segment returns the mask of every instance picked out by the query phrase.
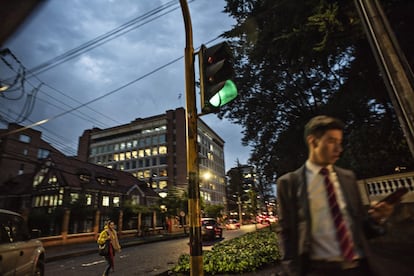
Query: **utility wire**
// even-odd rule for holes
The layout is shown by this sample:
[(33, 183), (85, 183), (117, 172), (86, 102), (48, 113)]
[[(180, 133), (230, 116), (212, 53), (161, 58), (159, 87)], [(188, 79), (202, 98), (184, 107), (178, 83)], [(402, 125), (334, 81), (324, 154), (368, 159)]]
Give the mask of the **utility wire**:
[[(23, 130), (31, 128), (38, 126), (55, 119), (77, 110), (92, 103), (100, 100), (121, 90), (147, 77), (159, 71), (180, 60), (184, 57), (180, 56), (180, 57), (176, 58), (165, 64), (131, 81), (105, 94), (87, 102), (79, 106), (63, 112), (47, 119), (42, 120), (32, 124), (0, 135), (0, 138), (6, 136), (23, 131)], [(220, 37), (217, 37), (205, 43), (207, 44), (212, 42), (218, 39)]]
[(1, 135), (0, 134), (0, 138), (6, 136), (23, 131), (23, 130), (35, 127), (41, 125), (50, 121), (56, 119), (74, 111), (79, 109), (92, 103), (98, 101), (127, 87), (157, 72), (178, 61), (182, 59), (184, 57), (182, 56), (180, 57), (175, 59), (147, 73), (140, 77), (123, 85), (122, 86), (107, 93), (94, 99), (87, 102), (77, 107), (65, 111), (61, 113), (46, 119), (37, 122), (27, 126), (11, 131), (5, 133)]
[[(51, 143), (51, 144), (55, 145), (56, 148), (61, 149), (66, 149), (61, 151), (66, 151), (70, 150), (70, 153), (75, 154), (76, 154), (77, 150), (77, 145), (72, 142), (65, 142), (66, 138), (47, 129), (40, 125), (40, 129), (42, 129), (46, 131), (47, 132), (42, 132), (42, 137), (46, 137), (46, 141)], [(5, 123), (9, 123), (14, 120), (7, 120), (2, 119)], [(8, 115), (0, 110), (0, 115), (3, 114), (7, 118)], [(53, 135), (57, 138), (54, 138), (47, 134), (48, 133)], [(11, 110), (8, 110), (12, 113), (17, 114), (17, 113)], [(29, 121), (33, 123), (33, 121), (29, 120), (27, 121)]]
[[(18, 70), (24, 73), (20, 78), (21, 80), (21, 84), (19, 88), (14, 88), (13, 91), (21, 90), (21, 94), (17, 97), (12, 98), (4, 96), (5, 99), (10, 100), (20, 100), (24, 96), (25, 92), (25, 81), (34, 88), (31, 94), (27, 95), (23, 108), (20, 115), (14, 120), (10, 120), (18, 123), (23, 122), (30, 114), (34, 107), (34, 103), (36, 99), (37, 93), (39, 91), (43, 93), (52, 99), (65, 106), (72, 108), (73, 107), (51, 95), (40, 89), (40, 86), (44, 85), (70, 99), (80, 104), (82, 103), (74, 98), (45, 83), (41, 80), (36, 75), (32, 75), (41, 83), (37, 87), (25, 78), (25, 73), (27, 69), (21, 61), (9, 50), (8, 52), (20, 66)], [(101, 125), (101, 127), (108, 127), (108, 125), (104, 123), (100, 122), (88, 115), (80, 111), (77, 111), (88, 119), (83, 120), (86, 120), (93, 123), (97, 123)], [(87, 108), (92, 111), (120, 125), (120, 123), (112, 118), (90, 107)], [(60, 109), (62, 107), (58, 107), (47, 100), (38, 99)], [(18, 73), (15, 68), (10, 68), (16, 73)], [(12, 92), (11, 90), (7, 90), (7, 93)], [(79, 115), (74, 115), (77, 116), (82, 119)]]
[(112, 40), (133, 30), (143, 26), (161, 17), (178, 9), (179, 6), (172, 9), (161, 14), (138, 25), (137, 26), (133, 26), (141, 21), (149, 18), (164, 10), (173, 6), (178, 3), (175, 1), (170, 1), (163, 5), (120, 26), (81, 45), (37, 66), (31, 69), (30, 68), (30, 73), (40, 74), (65, 62), (106, 43)]

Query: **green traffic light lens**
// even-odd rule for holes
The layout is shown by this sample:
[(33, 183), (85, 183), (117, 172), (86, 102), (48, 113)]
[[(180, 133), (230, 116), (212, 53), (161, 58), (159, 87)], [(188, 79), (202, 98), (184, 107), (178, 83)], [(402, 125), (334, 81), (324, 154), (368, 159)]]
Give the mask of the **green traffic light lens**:
[(237, 88), (234, 82), (230, 80), (226, 80), (223, 87), (209, 100), (210, 104), (215, 107), (220, 107), (228, 103), (237, 97), (238, 93), (237, 92)]

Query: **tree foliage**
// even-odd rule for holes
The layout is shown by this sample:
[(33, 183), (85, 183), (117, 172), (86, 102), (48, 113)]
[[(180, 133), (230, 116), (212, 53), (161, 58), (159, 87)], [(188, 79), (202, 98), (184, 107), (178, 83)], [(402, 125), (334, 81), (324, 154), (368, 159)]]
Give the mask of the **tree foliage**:
[[(382, 79), (363, 30), (353, 1), (315, 0), (227, 0), (225, 11), (237, 21), (234, 27), (223, 35), (233, 46), (236, 63), (237, 82), (240, 96), (232, 103), (223, 108), (219, 116), (228, 118), (244, 126), (243, 143), (251, 145), (253, 149), (251, 161), (266, 177), (271, 182), (278, 176), (299, 166), (305, 161), (307, 154), (303, 136), (303, 126), (314, 115), (325, 114), (341, 118), (346, 124), (344, 147), (346, 149), (338, 164), (354, 170), (359, 177), (368, 177), (391, 173), (396, 166), (413, 167), (414, 163), (403, 136)], [(408, 14), (404, 17), (396, 16), (396, 7), (402, 12), (402, 6), (413, 7), (409, 0), (390, 0), (383, 1), (387, 14), (393, 14), (394, 21), (398, 20), (397, 37), (404, 38), (412, 35), (400, 33), (409, 30), (403, 27), (412, 20)], [(403, 43), (402, 48), (410, 49)]]

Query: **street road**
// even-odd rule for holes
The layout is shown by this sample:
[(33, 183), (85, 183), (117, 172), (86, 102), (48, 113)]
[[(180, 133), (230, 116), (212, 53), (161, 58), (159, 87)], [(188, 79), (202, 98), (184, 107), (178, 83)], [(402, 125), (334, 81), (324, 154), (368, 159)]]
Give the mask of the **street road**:
[[(118, 253), (115, 258), (115, 272), (110, 275), (122, 275), (126, 276), (139, 275), (157, 275), (173, 267), (177, 262), (180, 255), (185, 253), (189, 253), (188, 238), (172, 240), (152, 243), (135, 246), (122, 249), (122, 252)], [(48, 263), (46, 263), (46, 276), (97, 276), (102, 274), (106, 265), (105, 259), (97, 254), (89, 254), (91, 255), (80, 256)], [(223, 233), (223, 240), (228, 240), (255, 230), (255, 225), (247, 225), (238, 230), (225, 230)], [(203, 250), (210, 250), (214, 242), (205, 242), (203, 245)]]

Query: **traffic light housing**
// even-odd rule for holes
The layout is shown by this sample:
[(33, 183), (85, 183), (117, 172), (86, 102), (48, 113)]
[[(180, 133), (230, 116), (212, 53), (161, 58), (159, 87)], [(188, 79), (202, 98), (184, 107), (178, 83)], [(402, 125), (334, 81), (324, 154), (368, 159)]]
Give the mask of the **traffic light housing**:
[(233, 58), (231, 50), (227, 43), (223, 42), (208, 48), (203, 45), (201, 46), (199, 54), (201, 105), (202, 113), (205, 114), (219, 111), (220, 107), (235, 99), (238, 95), (237, 88), (233, 80), (234, 79)]

